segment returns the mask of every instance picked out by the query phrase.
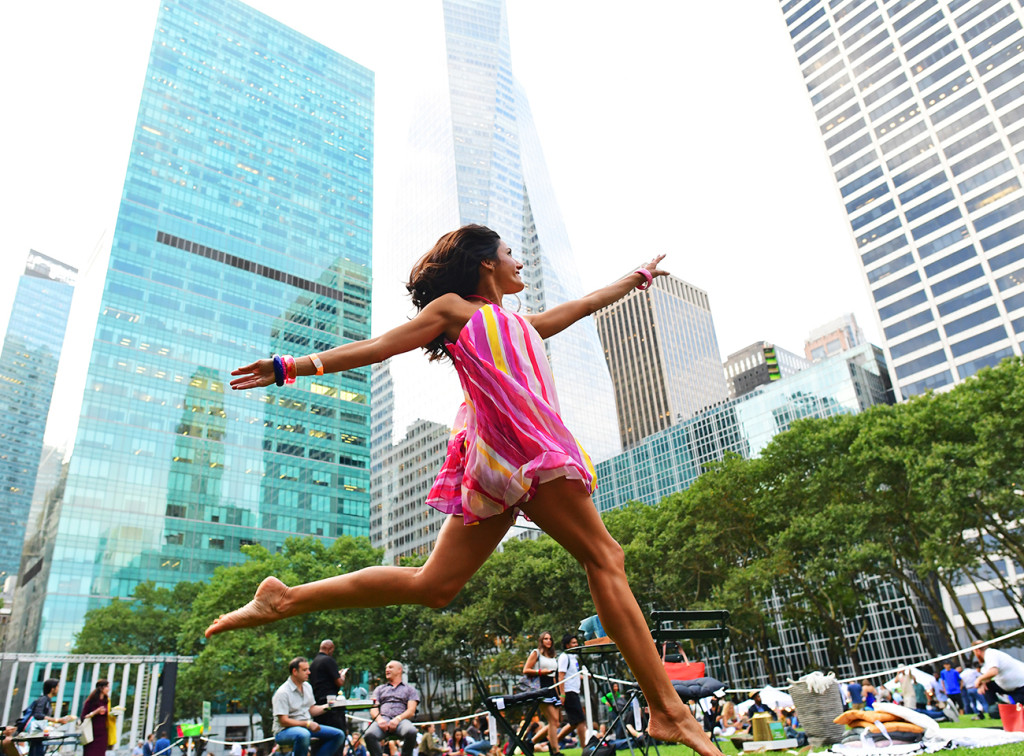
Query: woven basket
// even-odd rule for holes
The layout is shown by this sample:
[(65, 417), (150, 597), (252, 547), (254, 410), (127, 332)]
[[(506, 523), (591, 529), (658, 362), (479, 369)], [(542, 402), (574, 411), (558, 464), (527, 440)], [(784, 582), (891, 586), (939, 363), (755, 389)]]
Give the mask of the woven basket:
[(811, 746), (817, 748), (827, 745), (840, 743), (846, 728), (841, 724), (837, 724), (832, 721), (844, 712), (841, 693), (838, 683), (834, 681), (823, 693), (815, 693), (809, 690), (805, 682), (794, 682), (789, 692), (793, 699), (798, 720), (803, 727)]

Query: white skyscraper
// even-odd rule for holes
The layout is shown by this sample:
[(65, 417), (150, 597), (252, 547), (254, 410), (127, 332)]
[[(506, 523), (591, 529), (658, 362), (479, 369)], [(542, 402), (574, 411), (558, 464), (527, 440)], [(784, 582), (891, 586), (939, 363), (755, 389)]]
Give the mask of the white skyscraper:
[(1020, 0), (783, 0), (781, 6), (859, 251), (899, 397), (903, 398), (952, 384), (1021, 351), (1024, 317), (1024, 200), (1021, 179), (1024, 156), (1024, 25)]

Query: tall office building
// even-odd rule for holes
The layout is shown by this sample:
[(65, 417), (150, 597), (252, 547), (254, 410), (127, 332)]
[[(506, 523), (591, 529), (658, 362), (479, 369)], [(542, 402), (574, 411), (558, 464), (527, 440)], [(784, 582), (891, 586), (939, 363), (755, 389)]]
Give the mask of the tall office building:
[(811, 366), (812, 362), (772, 343), (764, 341), (758, 341), (729, 355), (722, 367), (728, 386), (728, 394), (731, 399), (744, 395), (759, 386), (768, 384), (799, 372)]
[(865, 342), (864, 333), (859, 326), (853, 313), (848, 313), (812, 330), (805, 342), (805, 356), (807, 360), (818, 361), (825, 358), (853, 348)]
[(28, 255), (24, 272), (18, 284), (0, 359), (0, 522), (4, 534), (0, 542), (0, 584), (18, 572), (24, 535), (43, 448), (44, 433), (78, 270), (33, 250)]
[(1024, 198), (1020, 179), (1024, 157), (1024, 109), (1020, 94), (1024, 79), (1024, 15), (1019, 0), (781, 0), (782, 9), (855, 238), (900, 398), (952, 384), (1021, 351), (1020, 341), (1024, 328)]
[(242, 546), (259, 542), (274, 551), (290, 535), (368, 535), (369, 512), (369, 369), (318, 378), (278, 389), (235, 392), (228, 387), (231, 369), (275, 352), (301, 355), (369, 334), (373, 99), (373, 73), (235, 0), (165, 0), (160, 8), (118, 216), (72, 456), (60, 486), (41, 500), (35, 527), (53, 536), (27, 540), (20, 590), (32, 592), (33, 602), (16, 601), (22, 648), (64, 652), (88, 609), (129, 594), (141, 580), (164, 585), (208, 579), (215, 567), (243, 561)]
[(635, 290), (622, 299), (597, 313), (595, 319), (613, 382), (622, 447), (630, 448), (648, 436), (727, 399), (728, 391), (707, 293), (674, 276), (657, 277), (647, 292)]
[[(443, 0), (443, 35), (416, 63), (421, 81), (404, 162), (406, 169), (397, 195), (393, 245), (376, 261), (375, 329), (379, 332), (405, 321), (413, 313), (401, 283), (406, 281), (413, 263), (444, 233), (466, 223), (482, 223), (497, 231), (525, 265), (522, 275), (528, 288), (520, 295), (523, 313), (539, 312), (583, 294), (572, 249), (557, 204), (526, 95), (514, 77), (504, 0)], [(602, 459), (620, 450), (612, 385), (593, 320), (588, 318), (545, 342), (557, 385), (563, 419), (593, 458)], [(445, 366), (427, 365), (421, 352), (393, 358), (395, 441), (420, 419), (451, 425), (462, 396), (457, 377)], [(505, 302), (514, 309), (514, 299)]]

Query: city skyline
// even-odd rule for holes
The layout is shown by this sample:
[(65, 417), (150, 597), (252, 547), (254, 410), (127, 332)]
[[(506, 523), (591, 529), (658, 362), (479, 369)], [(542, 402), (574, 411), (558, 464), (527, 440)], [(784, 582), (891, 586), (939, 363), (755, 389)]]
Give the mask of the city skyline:
[[(748, 324), (754, 319), (788, 348), (797, 350), (812, 325), (853, 310), (874, 333), (852, 241), (817, 133), (780, 11), (755, 4), (729, 31), (743, 55), (715, 56), (700, 32), (701, 24), (723, 23), (711, 8), (677, 9), (643, 2), (625, 19), (608, 7), (571, 3), (554, 7), (530, 0), (511, 0), (509, 10), (514, 67), (530, 97), (538, 131), (577, 259), (584, 291), (602, 285), (658, 252), (667, 251), (666, 268), (707, 291), (720, 308), (737, 311), (716, 323), (724, 354), (756, 339)], [(404, 82), (425, 37), (443, 33), (440, 3), (381, 3), (372, 9), (344, 3), (295, 2), (286, 7), (264, 0), (251, 5), (378, 72), (376, 246), (387, 246), (400, 148), (408, 129), (410, 83)], [(57, 83), (63, 28), (49, 29), (45, 14), (30, 8), (5, 8), (9, 26), (22, 29), (38, 60), (21, 99), (33, 104), (32, 128), (8, 121), (3, 127), (8, 140), (26, 145), (25, 154), (48, 155), (44, 146), (59, 143), (64, 111), (88, 114), (98, 103), (109, 110), (108, 127), (124, 143), (130, 135), (137, 98), (142, 79), (127, 62), (147, 55), (146, 38), (159, 4), (107, 2), (113, 12), (100, 14), (67, 5), (67, 24), (94, 41), (96, 53), (83, 63), (83, 81), (104, 81), (104, 90), (72, 88), (59, 110), (50, 110), (47, 94)], [(124, 150), (104, 145), (84, 117), (75, 132), (96, 147), (78, 163), (96, 189), (66, 208), (68, 224), (29, 224), (2, 229), (7, 248), (33, 247), (50, 254), (73, 247), (81, 264), (97, 244), (108, 247), (126, 158)], [(9, 205), (20, 219), (61, 196), (40, 179), (37, 161), (13, 166), (21, 190)], [(759, 305), (766, 286), (800, 300), (800, 308)], [(759, 120), (756, 131), (749, 128), (750, 117), (769, 108), (789, 118)], [(813, 281), (830, 279), (832, 291), (815, 293)], [(398, 7), (405, 22), (398, 27), (389, 21)], [(401, 287), (401, 281), (377, 279), (378, 286)], [(597, 109), (610, 96), (620, 107)], [(744, 223), (717, 221), (742, 214)], [(0, 300), (7, 295), (0, 274)], [(629, 40), (643, 33), (642, 46)], [(735, 276), (737, 263), (746, 275)]]

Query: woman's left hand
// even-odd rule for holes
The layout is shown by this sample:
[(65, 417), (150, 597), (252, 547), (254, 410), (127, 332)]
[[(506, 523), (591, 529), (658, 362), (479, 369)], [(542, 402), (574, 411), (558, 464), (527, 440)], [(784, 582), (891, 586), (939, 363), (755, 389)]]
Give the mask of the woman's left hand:
[(669, 275), (668, 271), (658, 268), (659, 263), (663, 260), (666, 255), (664, 254), (660, 254), (647, 263), (642, 266), (645, 269), (654, 277)]

